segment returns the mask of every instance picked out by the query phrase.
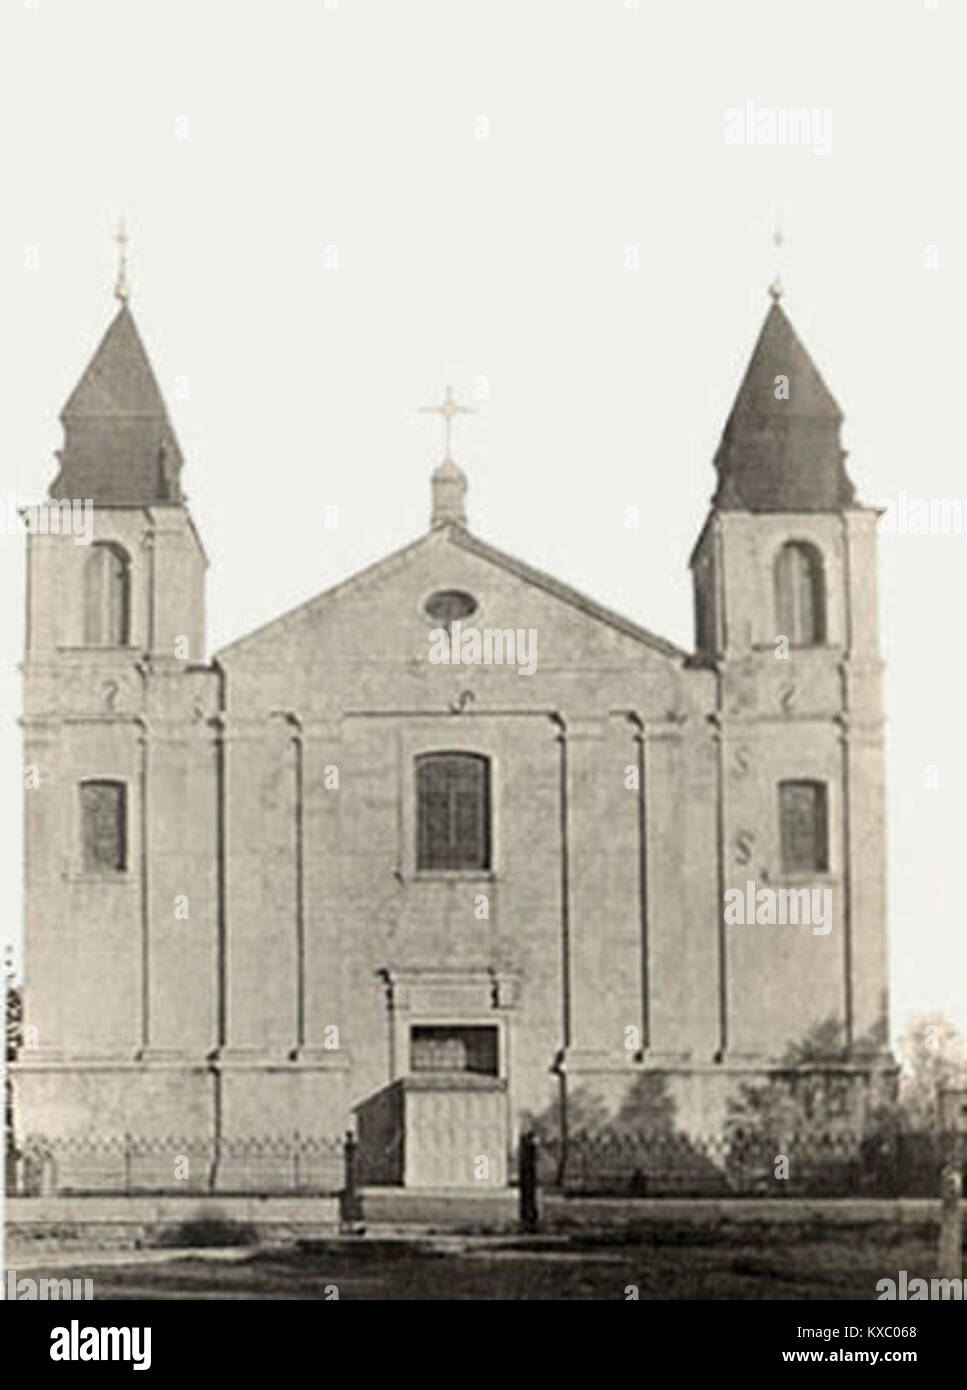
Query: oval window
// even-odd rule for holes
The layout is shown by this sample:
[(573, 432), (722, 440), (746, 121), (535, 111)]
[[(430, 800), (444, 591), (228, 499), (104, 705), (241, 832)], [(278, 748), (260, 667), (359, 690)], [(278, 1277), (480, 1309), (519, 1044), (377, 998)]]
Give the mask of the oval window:
[(474, 597), (464, 591), (454, 590), (444, 590), (433, 593), (425, 604), (425, 610), (428, 615), (442, 626), (449, 628), (454, 621), (471, 616), (476, 610), (478, 605)]

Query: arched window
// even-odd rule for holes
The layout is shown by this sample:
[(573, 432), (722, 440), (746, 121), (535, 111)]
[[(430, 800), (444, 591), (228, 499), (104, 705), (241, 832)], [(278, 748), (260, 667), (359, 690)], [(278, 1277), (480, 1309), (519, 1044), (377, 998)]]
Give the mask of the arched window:
[(129, 562), (126, 553), (118, 546), (108, 543), (94, 543), (86, 560), (84, 590), (84, 645), (101, 646), (122, 646), (128, 642), (129, 628)]
[(91, 780), (81, 783), (82, 857), (85, 872), (120, 872), (125, 870), (127, 863), (126, 790), (124, 782)]
[(812, 781), (784, 781), (779, 784), (780, 838), (782, 871), (786, 873), (828, 872), (828, 830), (827, 789), (824, 783)]
[(826, 640), (825, 584), (822, 558), (817, 549), (809, 543), (796, 541), (784, 545), (776, 558), (774, 573), (776, 636), (785, 635), (791, 644), (800, 646), (821, 644)]
[(417, 821), (417, 870), (488, 870), (491, 858), (489, 760), (481, 755), (447, 752), (422, 755), (416, 761)]

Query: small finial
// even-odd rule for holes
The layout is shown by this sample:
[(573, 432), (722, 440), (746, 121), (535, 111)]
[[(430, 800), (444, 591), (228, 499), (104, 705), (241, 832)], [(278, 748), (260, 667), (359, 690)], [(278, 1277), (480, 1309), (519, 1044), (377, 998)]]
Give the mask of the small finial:
[(472, 408), (462, 406), (457, 403), (454, 395), (452, 386), (447, 386), (444, 401), (439, 405), (420, 408), (422, 413), (436, 413), (444, 419), (445, 425), (445, 450), (444, 461), (452, 461), (451, 452), (452, 420), (456, 415), (474, 413)]
[[(777, 266), (778, 268), (779, 255), (785, 239), (781, 226), (779, 216), (777, 215), (773, 236), (773, 244), (776, 249)], [(777, 268), (775, 277), (769, 287), (769, 292), (774, 302), (778, 302), (785, 291)]]
[(435, 413), (443, 418), (445, 429), (445, 453), (442, 461), (433, 472), (431, 480), (432, 505), (431, 512), (431, 527), (438, 527), (452, 524), (466, 526), (465, 502), (467, 490), (467, 478), (451, 457), (452, 425), (454, 417), (461, 414), (474, 413), (472, 408), (462, 406), (457, 403), (452, 387), (448, 385), (442, 404), (421, 408), (422, 413)]
[(119, 248), (119, 259), (114, 294), (120, 303), (125, 304), (128, 300), (130, 291), (127, 276), (127, 253), (128, 237), (123, 219), (120, 219), (115, 239)]

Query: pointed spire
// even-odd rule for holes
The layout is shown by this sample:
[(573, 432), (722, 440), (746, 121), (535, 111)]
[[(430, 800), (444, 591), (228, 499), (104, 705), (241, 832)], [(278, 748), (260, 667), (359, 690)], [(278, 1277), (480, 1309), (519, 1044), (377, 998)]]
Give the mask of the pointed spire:
[(720, 478), (714, 501), (721, 509), (742, 509), (756, 512), (837, 510), (853, 503), (854, 490), (844, 468), (845, 454), (840, 445), (841, 411), (793, 328), (775, 293), (724, 431), (714, 462)]
[(63, 408), (61, 419), (81, 418), (132, 417), (167, 419), (167, 412), (155, 377), (129, 307), (124, 302), (115, 315), (80, 380)]
[(179, 479), (182, 457), (161, 394), (127, 301), (123, 301), (60, 416), (66, 432), (60, 471), (51, 488), (51, 496), (92, 498), (96, 505), (130, 506), (182, 501)]

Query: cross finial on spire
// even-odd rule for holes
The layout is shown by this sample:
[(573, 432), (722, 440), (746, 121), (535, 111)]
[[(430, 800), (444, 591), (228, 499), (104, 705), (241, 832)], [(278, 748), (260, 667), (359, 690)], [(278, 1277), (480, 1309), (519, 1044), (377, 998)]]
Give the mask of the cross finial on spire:
[(422, 413), (435, 413), (441, 416), (445, 423), (445, 450), (444, 461), (452, 461), (451, 450), (452, 426), (453, 419), (456, 415), (474, 413), (472, 408), (459, 405), (454, 396), (452, 386), (447, 386), (444, 401), (438, 405), (420, 408)]
[(784, 290), (779, 273), (778, 266), (781, 249), (785, 240), (778, 213), (773, 234), (773, 244), (776, 249), (777, 270), (773, 280), (769, 287), (769, 292), (772, 298), (776, 303), (782, 297)]
[(115, 297), (123, 304), (127, 302), (130, 292), (127, 277), (127, 246), (129, 240), (122, 217), (119, 221), (115, 239), (119, 248), (119, 255), (118, 268), (114, 292)]

